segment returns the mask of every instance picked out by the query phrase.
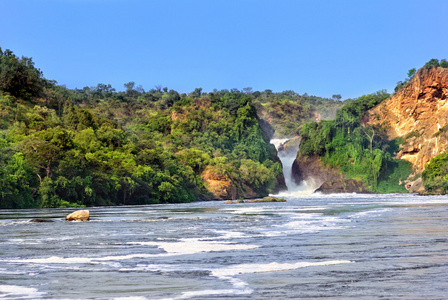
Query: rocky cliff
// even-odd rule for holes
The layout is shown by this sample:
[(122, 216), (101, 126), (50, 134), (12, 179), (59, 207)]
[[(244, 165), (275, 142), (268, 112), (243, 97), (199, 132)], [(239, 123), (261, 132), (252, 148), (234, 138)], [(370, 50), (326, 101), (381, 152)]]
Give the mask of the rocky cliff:
[(347, 178), (341, 173), (337, 169), (324, 165), (320, 157), (316, 155), (310, 156), (304, 156), (299, 152), (297, 157), (293, 164), (292, 171), (294, 178), (297, 182), (306, 181), (316, 191), (324, 194), (341, 193), (370, 193), (367, 187), (361, 181)]
[[(402, 149), (398, 153), (397, 158), (406, 160), (412, 163), (415, 174), (421, 173), (428, 162), (435, 156), (445, 151), (448, 146), (448, 69), (431, 67), (432, 68), (421, 68), (409, 82), (408, 84), (390, 98), (373, 109), (366, 114), (363, 119), (363, 124), (378, 126), (385, 128), (390, 139), (400, 137), (403, 142), (401, 145)], [(410, 182), (407, 189), (411, 188)]]

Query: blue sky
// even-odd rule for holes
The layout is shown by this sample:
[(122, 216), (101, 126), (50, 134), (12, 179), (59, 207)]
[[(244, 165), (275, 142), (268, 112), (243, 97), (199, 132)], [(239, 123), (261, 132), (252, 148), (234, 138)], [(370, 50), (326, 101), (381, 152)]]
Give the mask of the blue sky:
[(123, 90), (123, 84), (132, 81), (146, 90), (159, 86), (187, 93), (199, 87), (206, 91), (249, 87), (261, 91), (268, 89), (278, 92), (288, 90), (325, 97), (340, 93), (345, 98), (356, 97), (383, 89), (392, 92), (397, 82), (405, 79), (408, 69), (420, 67), (432, 58), (448, 58), (448, 0), (397, 1), (387, 0), (364, 1), (236, 0), (53, 0), (0, 0), (0, 48), (12, 50), (15, 54), (31, 57), (44, 76), (70, 88), (80, 88), (101, 83), (110, 84), (118, 90)]

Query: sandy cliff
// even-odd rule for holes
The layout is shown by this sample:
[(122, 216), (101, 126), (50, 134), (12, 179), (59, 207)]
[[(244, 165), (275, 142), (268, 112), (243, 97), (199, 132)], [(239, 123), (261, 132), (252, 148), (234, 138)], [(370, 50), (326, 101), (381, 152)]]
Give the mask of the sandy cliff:
[(426, 163), (430, 161), (433, 157), (445, 151), (448, 145), (448, 69), (444, 68), (435, 68), (433, 67), (429, 69), (421, 68), (404, 88), (396, 93), (392, 97), (371, 110), (364, 117), (363, 124), (377, 125), (385, 127), (390, 138), (400, 137), (403, 139), (402, 150), (398, 153), (397, 157), (408, 161), (412, 163), (415, 173), (417, 174), (422, 172)]

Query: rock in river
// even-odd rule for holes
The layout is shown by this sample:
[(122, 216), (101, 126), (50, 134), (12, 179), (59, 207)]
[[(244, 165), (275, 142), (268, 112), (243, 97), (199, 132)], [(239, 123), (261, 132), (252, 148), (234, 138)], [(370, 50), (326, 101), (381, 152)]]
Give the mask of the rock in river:
[(85, 221), (89, 220), (89, 210), (79, 210), (67, 215), (66, 220), (69, 221)]

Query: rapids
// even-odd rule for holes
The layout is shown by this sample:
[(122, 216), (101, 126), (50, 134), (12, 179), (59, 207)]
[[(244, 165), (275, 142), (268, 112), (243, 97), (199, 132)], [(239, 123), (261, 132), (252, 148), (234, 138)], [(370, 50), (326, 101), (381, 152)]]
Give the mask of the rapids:
[[(393, 299), (442, 299), (448, 297), (448, 200), (446, 196), (422, 197), (410, 194), (372, 195), (312, 195), (286, 196), (287, 202), (226, 204), (219, 201), (144, 206), (98, 207), (90, 208), (91, 222), (67, 222), (63, 219), (73, 209), (0, 210), (0, 299), (264, 299), (298, 299), (302, 298), (339, 299), (345, 298), (362, 299), (382, 298)], [(46, 218), (55, 222), (32, 223), (33, 218)]]

